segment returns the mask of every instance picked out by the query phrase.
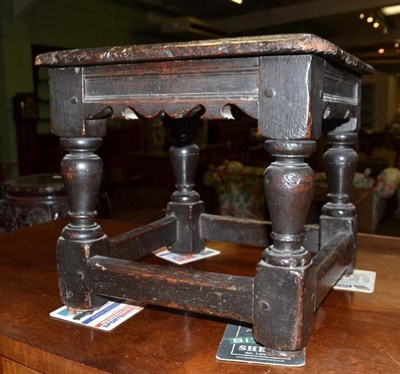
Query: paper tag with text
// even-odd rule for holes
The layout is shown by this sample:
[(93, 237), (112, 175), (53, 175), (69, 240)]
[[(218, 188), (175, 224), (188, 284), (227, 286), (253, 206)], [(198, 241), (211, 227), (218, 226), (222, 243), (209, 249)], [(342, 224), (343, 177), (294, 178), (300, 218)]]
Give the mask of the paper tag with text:
[(64, 306), (50, 313), (50, 317), (62, 320), (83, 326), (105, 331), (110, 331), (131, 317), (140, 312), (143, 308), (132, 304), (130, 301), (109, 301), (97, 310), (91, 311), (78, 311), (72, 310)]
[(221, 252), (207, 247), (199, 253), (195, 254), (182, 254), (174, 253), (168, 250), (163, 250), (159, 252), (153, 253), (158, 257), (176, 264), (181, 265), (196, 261), (203, 260), (203, 259), (218, 255)]
[(342, 290), (358, 292), (371, 293), (374, 291), (376, 276), (376, 272), (372, 271), (360, 270), (355, 269), (352, 274), (348, 275), (343, 275), (338, 281), (334, 287), (335, 290)]
[(254, 341), (252, 328), (240, 325), (228, 324), (220, 344), (216, 357), (218, 360), (238, 362), (267, 365), (294, 367), (305, 366), (305, 347), (303, 350), (296, 352), (281, 352), (269, 350)]

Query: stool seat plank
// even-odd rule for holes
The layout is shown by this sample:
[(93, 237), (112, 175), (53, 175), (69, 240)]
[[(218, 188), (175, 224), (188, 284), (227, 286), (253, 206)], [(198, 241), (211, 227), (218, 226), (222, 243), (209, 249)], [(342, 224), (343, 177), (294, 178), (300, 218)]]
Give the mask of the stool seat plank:
[(273, 35), (207, 40), (161, 44), (126, 46), (117, 46), (109, 48), (98, 48), (51, 52), (39, 55), (35, 61), (35, 65), (56, 66), (76, 66), (131, 63), (133, 62), (164, 61), (184, 59), (217, 58), (235, 56), (247, 56), (297, 54), (313, 54), (321, 56), (344, 67), (349, 70), (361, 74), (370, 73), (374, 70), (367, 64), (333, 44), (312, 34), (279, 34)]

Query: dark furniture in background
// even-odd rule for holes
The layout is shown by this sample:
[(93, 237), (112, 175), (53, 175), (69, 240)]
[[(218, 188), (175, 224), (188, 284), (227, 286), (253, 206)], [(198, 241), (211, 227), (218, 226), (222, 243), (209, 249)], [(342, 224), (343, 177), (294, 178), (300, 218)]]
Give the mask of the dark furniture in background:
[[(38, 174), (28, 175), (13, 179), (9, 179), (1, 184), (1, 187), (4, 192), (4, 198), (0, 200), (0, 233), (33, 226), (38, 224), (63, 218), (68, 217), (69, 205), (67, 195), (61, 175), (53, 173), (54, 174)], [(101, 189), (95, 200), (97, 216), (104, 218), (108, 218), (111, 210), (108, 193), (117, 187), (115, 181), (107, 182), (103, 181)], [(131, 186), (138, 182), (133, 177), (129, 182)], [(125, 185), (129, 181), (124, 181)]]
[(51, 173), (55, 173), (59, 172), (59, 164), (57, 160), (64, 155), (57, 139), (52, 133), (42, 133), (38, 132), (39, 111), (39, 101), (37, 96), (33, 93), (19, 93), (13, 98), (14, 118), (16, 126), (18, 154), (19, 175), (23, 176), (35, 174)]
[(22, 177), (6, 181), (1, 185), (5, 192), (4, 200), (0, 200), (0, 232), (5, 231), (10, 231), (58, 219), (67, 217), (69, 208), (65, 188), (60, 174), (37, 174)]
[[(252, 323), (256, 341), (281, 354), (295, 354), (306, 346), (310, 338), (314, 313), (342, 273), (352, 271), (356, 253), (356, 210), (349, 200), (352, 179), (356, 169), (357, 156), (352, 147), (356, 144), (360, 106), (361, 74), (372, 72), (372, 68), (328, 42), (312, 35), (300, 34), (196, 42), (57, 52), (37, 56), (36, 64), (50, 67), (52, 131), (62, 138), (61, 143), (68, 153), (62, 161), (62, 170), (71, 208), (71, 223), (65, 227), (58, 242), (58, 266), (63, 302), (73, 309), (93, 309), (106, 302), (104, 296), (123, 297), (139, 302), (159, 305)], [(94, 153), (102, 144), (108, 117), (119, 118), (154, 117), (161, 113), (174, 118), (201, 116), (205, 119), (233, 119), (232, 106), (236, 106), (257, 121), (260, 134), (268, 139), (265, 144), (267, 151), (277, 160), (266, 169), (265, 180), (267, 202), (272, 223), (272, 244), (268, 238), (268, 224), (207, 214), (194, 185), (200, 149), (192, 142), (196, 134), (193, 127), (182, 121), (170, 128), (175, 142), (170, 151), (177, 189), (171, 196), (165, 217), (146, 226), (109, 239), (94, 219), (94, 202), (102, 179), (102, 162)], [(178, 253), (196, 253), (202, 250), (207, 240), (219, 240), (265, 247), (253, 277), (177, 269), (136, 262), (163, 245)], [(323, 156), (330, 186), (329, 201), (323, 208), (319, 226), (303, 227), (313, 195), (314, 173), (304, 160), (316, 149), (315, 141), (323, 131), (328, 133), (327, 140), (331, 147)]]

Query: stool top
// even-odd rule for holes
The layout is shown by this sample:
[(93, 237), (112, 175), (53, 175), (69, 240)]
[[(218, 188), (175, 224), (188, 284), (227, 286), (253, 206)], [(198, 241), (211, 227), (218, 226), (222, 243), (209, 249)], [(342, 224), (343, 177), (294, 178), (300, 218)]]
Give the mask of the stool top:
[(44, 66), (55, 67), (100, 65), (175, 60), (251, 56), (301, 54), (315, 54), (352, 72), (359, 74), (372, 73), (373, 68), (356, 57), (344, 51), (332, 43), (311, 34), (283, 34), (262, 36), (218, 39), (145, 45), (121, 46), (106, 48), (80, 49), (45, 53), (36, 57), (35, 64)]
[(54, 195), (65, 195), (65, 190), (63, 182), (61, 175), (57, 174), (34, 174), (8, 180), (3, 183), (3, 187), (6, 192), (10, 195), (16, 196), (19, 195), (31, 195), (38, 196), (45, 195), (43, 196)]

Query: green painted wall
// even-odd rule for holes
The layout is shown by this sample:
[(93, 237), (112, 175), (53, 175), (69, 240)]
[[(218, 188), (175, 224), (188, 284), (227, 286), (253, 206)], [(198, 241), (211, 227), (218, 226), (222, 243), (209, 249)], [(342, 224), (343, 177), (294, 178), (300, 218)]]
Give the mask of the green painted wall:
[(144, 24), (147, 20), (147, 13), (142, 8), (134, 8), (131, 4), (109, 0), (34, 0), (24, 1), (31, 6), (15, 18), (14, 13), (14, 3), (19, 0), (0, 0), (0, 164), (7, 164), (10, 178), (17, 175), (17, 152), (15, 126), (12, 116), (12, 99), (17, 92), (33, 92), (33, 70), (32, 65), (34, 56), (31, 55), (31, 45), (40, 45), (67, 48), (81, 48), (130, 44), (146, 42), (140, 35), (134, 35), (132, 30), (135, 24)]

